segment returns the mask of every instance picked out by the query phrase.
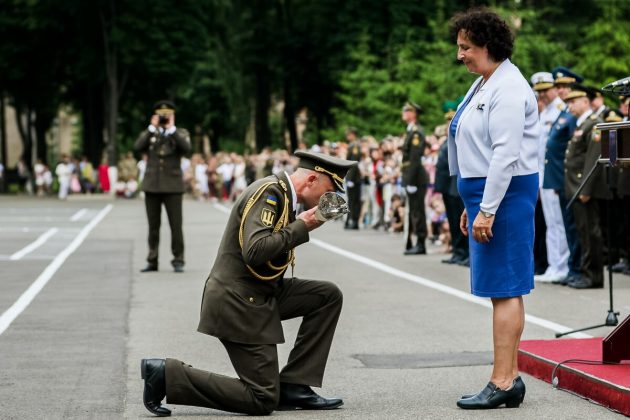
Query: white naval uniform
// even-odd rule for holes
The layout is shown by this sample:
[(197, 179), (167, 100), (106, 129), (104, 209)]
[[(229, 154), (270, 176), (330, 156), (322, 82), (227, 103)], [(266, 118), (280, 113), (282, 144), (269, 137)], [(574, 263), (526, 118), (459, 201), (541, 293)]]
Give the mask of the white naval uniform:
[[(541, 202), (546, 225), (546, 239), (547, 257), (549, 266), (543, 275), (537, 276), (534, 278), (539, 281), (546, 281), (559, 280), (564, 278), (569, 274), (568, 260), (570, 255), (565, 230), (559, 198), (554, 189), (545, 189), (541, 188)], [(544, 158), (547, 140), (551, 129), (565, 105), (561, 99), (558, 97), (545, 107), (540, 114), (542, 163), (540, 172), (541, 186), (544, 172)]]

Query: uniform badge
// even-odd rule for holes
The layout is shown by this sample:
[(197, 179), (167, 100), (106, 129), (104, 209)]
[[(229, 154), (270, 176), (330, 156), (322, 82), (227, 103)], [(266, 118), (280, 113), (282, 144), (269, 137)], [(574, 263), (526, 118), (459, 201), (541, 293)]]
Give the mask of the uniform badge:
[(275, 212), (269, 209), (265, 208), (264, 207), (261, 213), (261, 220), (263, 224), (267, 227), (272, 227), (275, 215)]
[(276, 197), (270, 195), (270, 196), (267, 197), (266, 202), (268, 204), (273, 205), (271, 206), (275, 206), (277, 205), (277, 201)]
[(420, 140), (418, 136), (416, 135), (415, 135), (412, 142), (412, 145), (417, 146), (420, 144)]
[(282, 187), (285, 192), (288, 191), (286, 184), (283, 180), (280, 180), (279, 183), (281, 187)]
[(355, 155), (359, 153), (358, 147), (356, 146), (354, 146), (353, 149), (353, 154), (355, 154)]

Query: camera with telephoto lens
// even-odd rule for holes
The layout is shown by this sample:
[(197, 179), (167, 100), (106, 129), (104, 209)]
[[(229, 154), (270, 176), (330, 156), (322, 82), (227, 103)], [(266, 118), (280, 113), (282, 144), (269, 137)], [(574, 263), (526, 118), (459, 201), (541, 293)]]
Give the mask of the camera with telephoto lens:
[(169, 120), (169, 118), (168, 114), (158, 114), (158, 124), (160, 125), (164, 125), (168, 124)]

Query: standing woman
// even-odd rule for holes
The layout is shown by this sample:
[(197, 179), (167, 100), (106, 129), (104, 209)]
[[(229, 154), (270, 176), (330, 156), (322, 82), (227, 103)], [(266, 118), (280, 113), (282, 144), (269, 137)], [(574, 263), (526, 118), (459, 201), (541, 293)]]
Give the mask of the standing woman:
[(481, 75), (470, 88), (449, 127), (448, 153), (451, 175), (458, 175), (458, 188), (465, 205), (460, 222), (460, 230), (469, 237), (472, 295), (491, 298), (493, 309), (494, 366), (489, 384), (478, 394), (465, 396), (456, 403), (460, 408), (469, 409), (495, 408), (504, 404), (508, 407), (518, 407), (525, 396), (525, 385), (518, 374), (517, 352), (524, 325), (525, 314), (522, 297), (534, 288), (533, 256), (534, 216), (538, 186), (538, 146), (539, 130), (537, 104), (533, 91), (517, 67), (510, 62), (513, 46), (513, 36), (507, 24), (494, 12), (483, 8), (456, 15), (452, 20), (451, 33), (458, 46), (457, 58), (465, 64), (469, 72)]

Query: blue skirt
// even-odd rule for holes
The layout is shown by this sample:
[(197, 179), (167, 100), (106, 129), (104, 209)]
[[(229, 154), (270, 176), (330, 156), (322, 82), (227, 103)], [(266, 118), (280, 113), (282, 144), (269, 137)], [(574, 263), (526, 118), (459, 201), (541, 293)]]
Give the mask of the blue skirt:
[(471, 279), (471, 293), (477, 296), (486, 297), (503, 298), (521, 296), (529, 293), (534, 287), (534, 265), (533, 254), (534, 232), (534, 219), (538, 190), (538, 173), (513, 177), (505, 195), (496, 213), (492, 229), (493, 237), (489, 243), (477, 243), (472, 236), (472, 224), (478, 213), (487, 178), (458, 178), (458, 189), (466, 208), (469, 222), (468, 230), (469, 237)]

